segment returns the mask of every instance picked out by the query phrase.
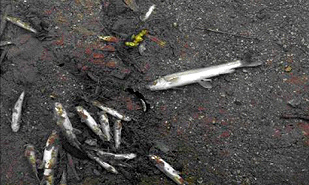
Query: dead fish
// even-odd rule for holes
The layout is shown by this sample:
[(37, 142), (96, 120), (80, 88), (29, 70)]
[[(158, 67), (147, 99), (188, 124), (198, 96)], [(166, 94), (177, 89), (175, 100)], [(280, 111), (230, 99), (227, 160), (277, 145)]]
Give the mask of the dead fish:
[(29, 23), (26, 23), (21, 20), (21, 19), (9, 16), (6, 16), (6, 20), (16, 25), (21, 27), (22, 28), (23, 28), (34, 33), (38, 33), (37, 32), (34, 28), (31, 27)]
[(204, 87), (205, 88), (211, 88), (212, 86), (210, 82), (211, 80), (209, 78), (223, 74), (233, 73), (234, 72), (236, 68), (249, 67), (253, 67), (258, 66), (262, 64), (262, 62), (250, 62), (246, 61), (236, 60), (236, 61), (229, 63), (214, 66), (203, 68), (180, 72), (168, 75), (165, 76), (156, 80), (151, 84), (147, 86), (147, 88), (153, 91), (158, 90), (164, 90), (176, 87), (194, 83), (198, 83)]
[(124, 154), (117, 154), (101, 151), (103, 150), (99, 150), (98, 152), (97, 150), (97, 155), (101, 157), (112, 158), (110, 159), (118, 160), (122, 160), (126, 159), (128, 160), (132, 159), (136, 157), (136, 154), (132, 153)]
[(116, 174), (118, 174), (118, 172), (114, 167), (100, 159), (100, 158), (92, 154), (88, 151), (85, 152), (87, 153), (89, 158), (97, 162), (101, 166), (109, 172)]
[(0, 47), (1, 47), (14, 44), (12, 41), (0, 41)]
[(101, 128), (106, 137), (107, 141), (110, 141), (111, 139), (110, 130), (109, 121), (107, 116), (105, 112), (100, 112), (99, 115), (99, 119), (101, 126)]
[(124, 0), (125, 4), (132, 10), (135, 12), (138, 11), (138, 6), (135, 0)]
[(53, 185), (54, 183), (54, 168), (56, 165), (59, 147), (59, 136), (56, 130), (53, 130), (46, 143), (46, 144), (43, 157), (42, 167), (44, 167), (44, 178), (42, 182), (48, 185)]
[(76, 109), (83, 123), (84, 121), (90, 129), (96, 134), (100, 137), (101, 140), (105, 141), (105, 136), (100, 128), (100, 127), (89, 113), (81, 106), (77, 106)]
[(176, 170), (174, 170), (172, 166), (171, 166), (161, 158), (159, 156), (153, 155), (149, 155), (150, 159), (153, 161), (154, 161), (156, 167), (170, 178), (176, 183), (180, 185), (186, 184), (185, 183), (184, 179), (180, 176)]
[(24, 154), (30, 164), (38, 182), (40, 182), (40, 180), (38, 176), (38, 173), (36, 163), (36, 156), (34, 146), (32, 144), (28, 144), (26, 145), (25, 154)]
[(117, 111), (111, 108), (103, 106), (104, 105), (99, 102), (100, 101), (94, 100), (96, 101), (92, 101), (92, 104), (97, 107), (99, 108), (105, 112), (121, 120), (126, 121), (131, 121), (131, 118), (127, 116), (121, 114)]
[(133, 153), (123, 154), (116, 154), (108, 152), (106, 152), (101, 149), (94, 147), (87, 147), (87, 149), (92, 150), (96, 152), (98, 156), (105, 158), (111, 159), (114, 160), (123, 160), (127, 159), (128, 160), (135, 158), (137, 155)]
[(122, 125), (121, 120), (116, 120), (114, 124), (114, 136), (115, 144), (115, 148), (118, 149), (121, 143), (121, 135)]
[(17, 132), (19, 130), (20, 126), (22, 111), (22, 106), (25, 94), (24, 90), (19, 97), (16, 103), (15, 104), (14, 109), (13, 107), (12, 120), (11, 127), (13, 132)]
[(151, 5), (148, 11), (147, 11), (144, 17), (140, 17), (141, 21), (145, 21), (148, 20), (148, 19), (154, 10), (156, 6), (155, 5), (154, 3), (152, 6)]
[(67, 113), (61, 103), (57, 102), (55, 103), (54, 112), (54, 118), (56, 119), (57, 123), (57, 124), (61, 129), (63, 133), (71, 145), (74, 146), (80, 150), (81, 150), (81, 146), (80, 148), (81, 143), (78, 140), (75, 134), (76, 133), (81, 133), (81, 131), (74, 129), (67, 115)]

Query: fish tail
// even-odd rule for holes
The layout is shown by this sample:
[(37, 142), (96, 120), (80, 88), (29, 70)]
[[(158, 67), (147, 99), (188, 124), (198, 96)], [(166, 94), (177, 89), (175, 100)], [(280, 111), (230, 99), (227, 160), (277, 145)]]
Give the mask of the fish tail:
[(242, 61), (241, 59), (241, 67), (255, 67), (263, 64), (262, 63), (261, 61), (254, 61), (252, 58), (252, 54), (248, 52), (249, 53), (246, 53), (243, 59)]

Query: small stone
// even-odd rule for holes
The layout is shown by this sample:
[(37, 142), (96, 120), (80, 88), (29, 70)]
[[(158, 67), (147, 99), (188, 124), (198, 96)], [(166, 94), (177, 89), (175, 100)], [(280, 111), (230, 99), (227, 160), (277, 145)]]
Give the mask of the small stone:
[(100, 176), (101, 175), (99, 171), (97, 169), (93, 169), (93, 173), (97, 176)]
[(300, 105), (301, 101), (300, 99), (294, 99), (290, 100), (286, 103), (289, 103), (287, 104), (294, 108), (296, 108)]
[(197, 179), (197, 183), (200, 184), (204, 183), (203, 182), (203, 178), (201, 177)]
[(286, 72), (291, 72), (292, 68), (291, 66), (286, 66), (284, 70)]

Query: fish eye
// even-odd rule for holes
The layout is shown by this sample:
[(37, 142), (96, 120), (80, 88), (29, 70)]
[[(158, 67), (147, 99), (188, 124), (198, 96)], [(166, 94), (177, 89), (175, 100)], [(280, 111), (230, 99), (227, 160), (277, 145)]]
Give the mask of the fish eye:
[(157, 80), (153, 82), (153, 85), (155, 85), (159, 82)]

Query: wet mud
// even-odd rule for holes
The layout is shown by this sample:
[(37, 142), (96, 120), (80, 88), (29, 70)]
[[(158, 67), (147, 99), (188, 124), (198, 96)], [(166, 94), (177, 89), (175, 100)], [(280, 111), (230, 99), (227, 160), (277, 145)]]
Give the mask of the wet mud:
[[(1, 26), (5, 24), (0, 41), (10, 41), (14, 44), (1, 46), (0, 70), (1, 94), (0, 108), (1, 114), (1, 184), (37, 184), (36, 178), (24, 155), (25, 145), (30, 144), (34, 145), (38, 159), (42, 159), (46, 141), (53, 129), (60, 130), (54, 118), (54, 102), (61, 102), (67, 111), (74, 128), (83, 131), (76, 136), (83, 145), (88, 138), (97, 139), (98, 147), (116, 153), (136, 153), (137, 158), (123, 162), (122, 166), (115, 166), (119, 174), (109, 173), (92, 160), (84, 153), (71, 146), (61, 134), (60, 141), (60, 149), (55, 172), (55, 185), (60, 182), (63, 169), (68, 171), (67, 180), (69, 184), (175, 184), (149, 161), (149, 154), (158, 155), (176, 169), (188, 184), (308, 184), (309, 168), (309, 125), (308, 121), (309, 109), (308, 77), (309, 67), (309, 36), (308, 31), (309, 5), (308, 1), (220, 1), (216, 0), (176, 1), (165, 0), (159, 1), (136, 1), (137, 7), (130, 7), (120, 0), (112, 1), (107, 0), (11, 1), (4, 0), (1, 4), (1, 17), (5, 14), (19, 18), (30, 25), (39, 32), (35, 34), (2, 19)], [(264, 62), (261, 67), (238, 69), (233, 73), (212, 78), (212, 89), (205, 89), (197, 83), (164, 91), (150, 91), (145, 86), (161, 76), (181, 71), (221, 64), (244, 58), (249, 52), (253, 60)], [(131, 117), (133, 121), (123, 122), (120, 148), (116, 150), (113, 143), (102, 142), (81, 120), (75, 110), (75, 106), (83, 106), (98, 121), (98, 109), (90, 103), (94, 100), (99, 100), (105, 105)], [(15, 134), (11, 129), (12, 109), (22, 90), (26, 92), (23, 107), (20, 130)], [(130, 47), (124, 43), (134, 41), (133, 35), (137, 35), (144, 29), (149, 30), (137, 47)], [(155, 10), (146, 22), (140, 20), (152, 4), (156, 4)], [(67, 152), (72, 155), (78, 179), (68, 164)], [(97, 36), (114, 36), (116, 40), (108, 41), (102, 40)], [(111, 127), (116, 119), (109, 115)], [(42, 178), (43, 171), (39, 169), (39, 177)]]

